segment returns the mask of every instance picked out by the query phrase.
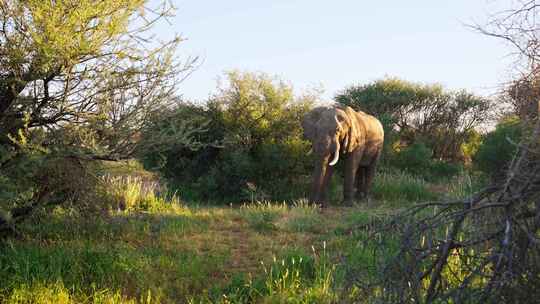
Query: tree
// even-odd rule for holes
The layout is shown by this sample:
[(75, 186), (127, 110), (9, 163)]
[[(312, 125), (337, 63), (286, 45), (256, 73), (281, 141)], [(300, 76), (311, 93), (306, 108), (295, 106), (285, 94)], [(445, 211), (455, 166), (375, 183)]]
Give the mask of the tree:
[[(61, 0), (53, 1), (31, 0), (0, 0), (0, 182), (7, 187), (0, 188), (0, 208), (8, 211), (6, 217), (0, 215), (0, 230), (13, 226), (9, 223), (23, 218), (37, 207), (49, 204), (81, 199), (80, 193), (89, 193), (87, 187), (92, 184), (85, 160), (116, 160), (130, 158), (147, 146), (141, 145), (140, 136), (153, 116), (177, 103), (177, 85), (194, 67), (196, 57), (182, 61), (176, 57), (175, 50), (182, 40), (178, 35), (161, 43), (152, 28), (172, 15), (173, 7), (166, 1), (152, 2), (145, 0)], [(176, 130), (175, 134), (161, 138), (170, 141), (185, 139), (187, 130)]]
[(504, 177), (510, 163), (518, 148), (516, 144), (520, 141), (522, 131), (522, 127), (518, 118), (514, 116), (510, 116), (499, 122), (494, 130), (485, 135), (482, 143), (475, 157), (475, 163), (481, 170), (495, 178), (499, 178)]
[(433, 158), (450, 161), (458, 161), (462, 158), (461, 147), (469, 136), (470, 132), (490, 120), (491, 101), (486, 99), (464, 91), (448, 91), (439, 85), (429, 85), (413, 83), (395, 78), (387, 78), (364, 85), (350, 86), (336, 96), (335, 100), (340, 103), (375, 115), (390, 123), (390, 131), (395, 131), (398, 135), (396, 139), (402, 145), (411, 145), (416, 142), (422, 142), (428, 145), (432, 150)]
[(226, 73), (216, 92), (205, 105), (181, 105), (166, 115), (162, 115), (151, 132), (144, 134), (143, 138), (153, 138), (155, 134), (165, 133), (178, 122), (187, 120), (204, 122), (207, 132), (197, 134), (196, 140), (204, 145), (196, 151), (182, 145), (170, 145), (152, 153), (145, 153), (144, 158), (147, 166), (158, 166), (174, 185), (180, 187), (182, 192), (198, 200), (241, 201), (252, 199), (289, 199), (301, 196), (305, 188), (302, 183), (308, 179), (301, 176), (309, 173), (309, 162), (306, 157), (310, 144), (302, 139), (301, 118), (318, 99), (318, 92), (311, 92), (298, 96), (294, 94), (292, 86), (279, 78), (262, 73), (232, 71)]
[(173, 52), (182, 39), (177, 37), (159, 44), (150, 29), (158, 22), (171, 14), (172, 8), (165, 2), (160, 3), (157, 10), (147, 9), (148, 1), (138, 0), (105, 0), (101, 1), (81, 0), (41, 1), (2, 0), (0, 4), (0, 55), (0, 143), (10, 144), (5, 135), (16, 133), (20, 128), (31, 129), (41, 128), (52, 134), (50, 145), (62, 144), (84, 150), (94, 157), (115, 159), (129, 157), (133, 154), (135, 137), (150, 113), (174, 102), (175, 85), (192, 69), (193, 58), (181, 63)]
[(237, 70), (226, 73), (227, 81), (218, 88), (218, 93), (213, 96), (209, 102), (212, 107), (216, 107), (222, 110), (224, 114), (223, 119), (230, 137), (225, 140), (239, 144), (244, 148), (249, 149), (262, 143), (266, 140), (283, 140), (291, 136), (297, 137), (301, 135), (301, 130), (298, 126), (302, 116), (312, 105), (317, 99), (317, 92), (296, 98), (290, 85), (279, 79), (263, 73), (242, 73)]

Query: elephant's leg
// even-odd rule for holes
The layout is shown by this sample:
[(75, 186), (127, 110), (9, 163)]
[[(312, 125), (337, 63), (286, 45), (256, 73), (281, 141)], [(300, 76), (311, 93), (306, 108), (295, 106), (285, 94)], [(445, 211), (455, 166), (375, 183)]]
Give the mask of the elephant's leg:
[(334, 169), (334, 167), (332, 166), (328, 166), (326, 170), (326, 173), (324, 177), (323, 182), (321, 193), (321, 204), (323, 208), (327, 207), (329, 201), (328, 198), (328, 191), (333, 173)]
[(360, 200), (364, 198), (366, 194), (366, 180), (367, 168), (365, 167), (359, 167), (357, 173), (356, 182), (357, 188), (356, 197), (359, 201)]
[(358, 165), (361, 158), (353, 153), (349, 155), (346, 160), (345, 166), (344, 179), (344, 204), (349, 205), (353, 204), (355, 191), (356, 181), (356, 176), (358, 169)]
[(365, 181), (364, 190), (366, 199), (368, 199), (368, 195), (373, 183), (374, 178), (377, 165), (380, 158), (382, 151), (382, 147), (378, 152), (372, 163), (367, 167), (366, 166), (365, 177)]
[(368, 195), (373, 183), (373, 181), (375, 174), (376, 165), (374, 164), (372, 164), (372, 165), (366, 168), (365, 180), (364, 189), (364, 196), (367, 200), (368, 199)]

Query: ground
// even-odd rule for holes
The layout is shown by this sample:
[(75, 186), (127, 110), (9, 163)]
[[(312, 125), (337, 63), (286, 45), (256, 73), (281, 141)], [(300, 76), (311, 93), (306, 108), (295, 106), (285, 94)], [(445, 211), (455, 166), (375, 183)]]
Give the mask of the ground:
[[(301, 200), (288, 203), (254, 201), (239, 205), (187, 203), (173, 195), (157, 195), (165, 192), (148, 172), (139, 173), (109, 166), (102, 180), (105, 187), (98, 188), (100, 195), (88, 205), (74, 206), (69, 204), (41, 210), (19, 227), (19, 235), (0, 244), (0, 303), (345, 303), (364, 302), (365, 297), (381, 291), (355, 289), (351, 282), (374, 280), (381, 272), (380, 261), (392, 256), (394, 248), (392, 234), (382, 236), (370, 230), (371, 222), (384, 220), (413, 203), (447, 196), (458, 197), (470, 193), (475, 186), (468, 175), (459, 176), (453, 180), (433, 183), (399, 172), (379, 172), (373, 190), (373, 198), (369, 204), (361, 202), (353, 207), (340, 207), (336, 202), (332, 207), (322, 210)], [(383, 249), (370, 247), (373, 238), (388, 238)]]
[[(0, 300), (9, 303), (40, 302), (44, 303), (61, 302), (114, 303), (132, 301), (147, 302), (216, 302), (236, 296), (235, 292), (260, 292), (260, 296), (245, 296), (265, 302), (273, 297), (282, 274), (275, 272), (269, 283), (269, 274), (275, 267), (295, 259), (309, 261), (308, 269), (298, 273), (298, 284), (307, 284), (291, 291), (292, 286), (281, 286), (283, 292), (305, 292), (300, 289), (316, 288), (316, 272), (323, 257), (328, 265), (335, 265), (345, 249), (347, 236), (354, 227), (365, 222), (371, 214), (386, 212), (382, 209), (369, 210), (359, 207), (326, 209), (321, 213), (319, 209), (303, 203), (291, 206), (275, 203), (256, 203), (237, 207), (203, 207), (174, 204), (158, 211), (136, 212), (119, 211), (107, 216), (81, 217), (74, 211), (64, 208), (56, 208), (51, 215), (37, 216), (22, 229), (23, 238), (10, 240), (0, 254), (1, 278)], [(325, 301), (334, 302), (336, 295), (330, 294)], [(255, 287), (257, 280), (266, 287)], [(328, 271), (333, 278), (338, 274)], [(250, 284), (246, 290), (241, 289)]]

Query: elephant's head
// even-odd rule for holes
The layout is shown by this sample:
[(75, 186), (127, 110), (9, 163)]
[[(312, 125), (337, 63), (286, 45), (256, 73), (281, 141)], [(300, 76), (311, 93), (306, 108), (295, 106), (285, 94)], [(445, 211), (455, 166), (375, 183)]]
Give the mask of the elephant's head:
[(331, 106), (333, 107), (318, 107), (306, 114), (302, 122), (305, 138), (312, 142), (312, 148), (317, 158), (314, 170), (311, 196), (310, 201), (324, 204), (326, 199), (326, 191), (331, 174), (329, 167), (335, 165), (339, 160), (340, 153), (344, 153), (351, 152), (359, 146), (363, 140), (360, 131), (360, 126), (355, 111), (349, 107)]
[(338, 162), (340, 151), (345, 153), (353, 151), (359, 144), (361, 140), (360, 127), (354, 110), (348, 107), (331, 106), (333, 107), (318, 107), (314, 109), (305, 116), (302, 122), (305, 138), (312, 142), (313, 151), (319, 158), (328, 158), (332, 157), (328, 164), (332, 166)]

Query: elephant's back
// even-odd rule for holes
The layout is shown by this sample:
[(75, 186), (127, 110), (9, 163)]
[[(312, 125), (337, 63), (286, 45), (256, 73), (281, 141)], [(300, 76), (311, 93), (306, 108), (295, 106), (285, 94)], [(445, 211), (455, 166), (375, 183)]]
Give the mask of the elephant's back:
[(364, 112), (357, 113), (361, 116), (361, 121), (363, 122), (366, 132), (366, 141), (368, 141), (372, 144), (376, 144), (380, 143), (382, 145), (384, 138), (384, 130), (381, 122), (375, 117)]

